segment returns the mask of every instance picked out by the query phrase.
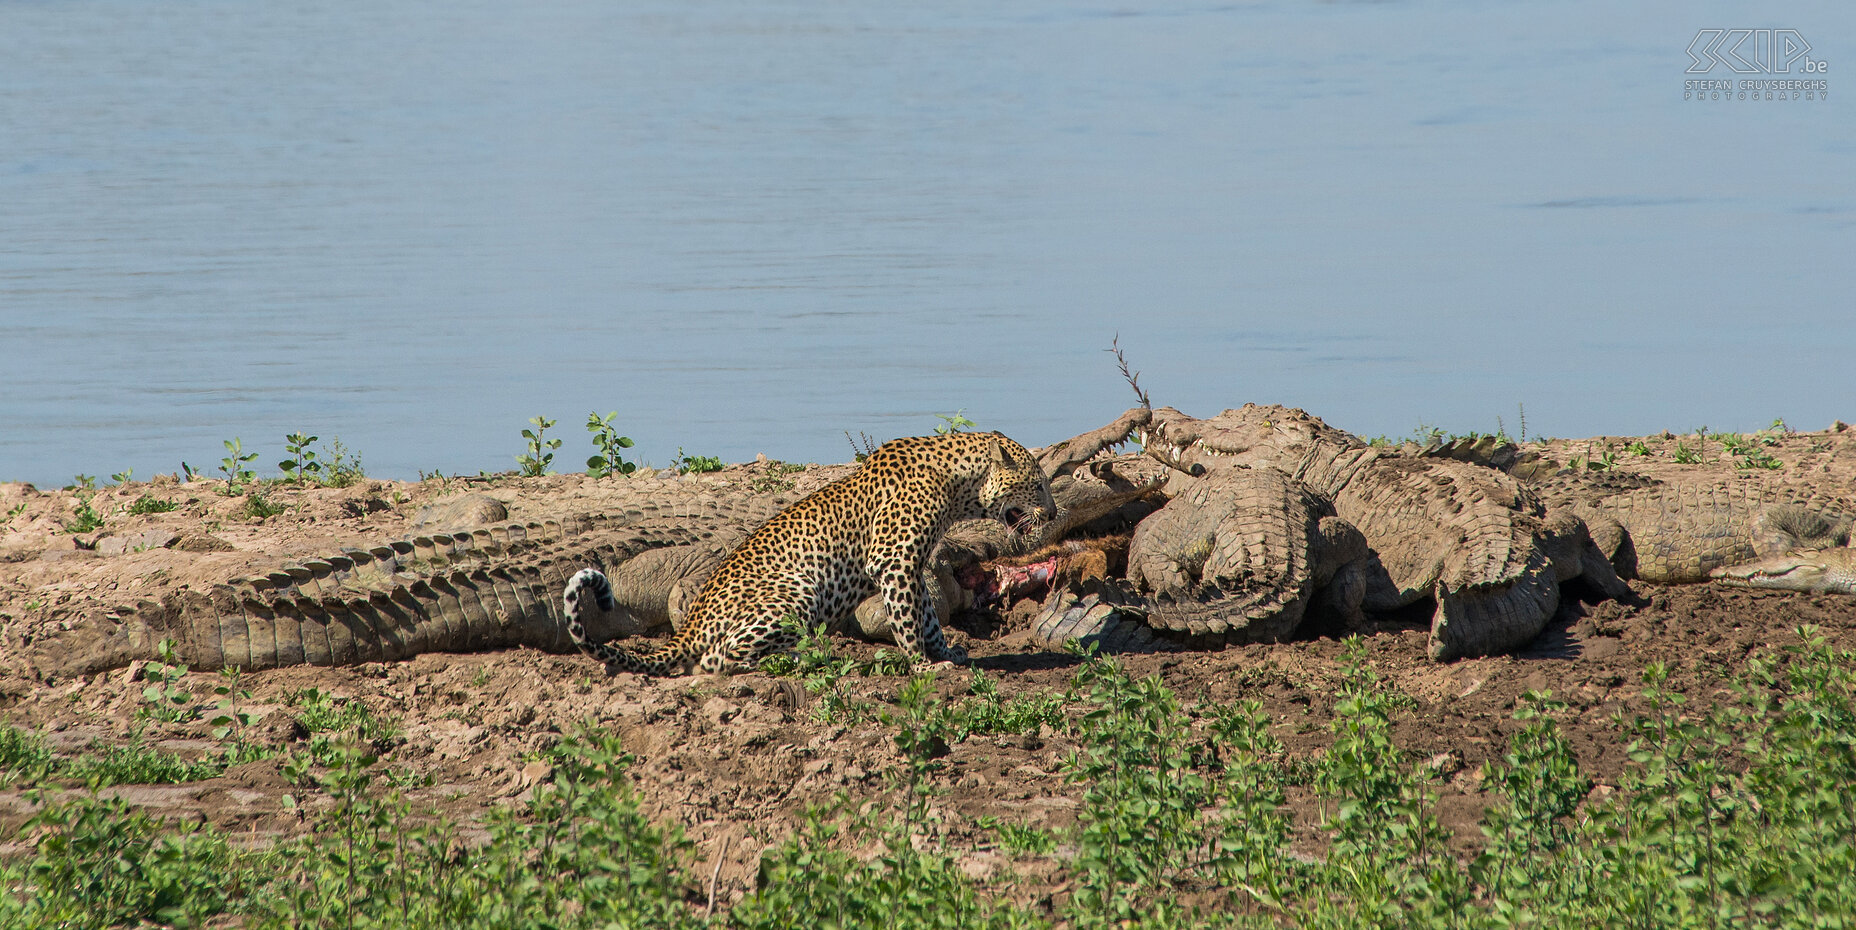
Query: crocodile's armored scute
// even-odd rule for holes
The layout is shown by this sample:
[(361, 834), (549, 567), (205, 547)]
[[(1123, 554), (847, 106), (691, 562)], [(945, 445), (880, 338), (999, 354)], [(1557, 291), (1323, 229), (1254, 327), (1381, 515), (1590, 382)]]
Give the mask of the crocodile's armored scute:
[(1597, 544), (1623, 575), (1657, 583), (1693, 583), (1707, 580), (1713, 571), (1797, 548), (1822, 549), (1846, 544), (1856, 501), (1831, 489), (1752, 478), (1707, 478), (1684, 481), (1661, 481), (1628, 474), (1598, 477), (1569, 474), (1542, 481), (1539, 492), (1551, 503), (1568, 509), (1584, 521)]
[[(194, 668), (267, 668), (295, 665), (340, 665), (404, 659), (431, 651), (473, 651), (521, 645), (557, 652), (571, 650), (557, 595), (573, 573), (590, 565), (603, 566), (619, 584), (619, 610), (596, 621), (611, 628), (636, 630), (668, 621), (670, 593), (684, 575), (718, 561), (728, 545), (784, 506), (785, 497), (743, 494), (719, 499), (677, 497), (672, 489), (670, 499), (609, 514), (585, 514), (531, 522), (420, 531), (411, 537), (308, 556), (201, 588), (184, 588), (161, 599), (124, 606), (68, 632), (34, 643), (27, 661), (50, 674), (80, 674), (156, 656), (159, 641), (172, 639), (179, 659)], [(678, 549), (682, 558), (659, 557), (636, 572), (626, 570), (630, 560), (659, 549)], [(464, 499), (459, 508), (482, 512), (485, 504)]]
[[(1201, 421), (1171, 408), (1158, 408), (1144, 421), (1127, 414), (1122, 418), (1151, 455), (1188, 474), (1210, 477), (1243, 469), (1275, 470), (1332, 506), (1333, 517), (1357, 529), (1370, 549), (1359, 581), (1366, 610), (1390, 610), (1428, 597), (1437, 601), (1429, 653), (1438, 660), (1512, 650), (1539, 634), (1558, 605), (1558, 582), (1583, 576), (1614, 597), (1629, 592), (1585, 536), (1582, 524), (1549, 519), (1540, 501), (1512, 477), (1490, 468), (1448, 458), (1387, 453), (1298, 409), (1251, 404)], [(1285, 547), (1266, 577), (1277, 580), (1297, 578), (1297, 569)], [(1244, 598), (1209, 599), (1203, 610), (1244, 613)], [(1244, 531), (1235, 523), (1211, 535), (1215, 542)]]
[[(1219, 637), (1228, 642), (1280, 641), (1288, 637), (1300, 622), (1311, 601), (1344, 570), (1354, 570), (1368, 550), (1358, 531), (1334, 517), (1332, 506), (1284, 474), (1272, 469), (1229, 469), (1185, 481), (1165, 507), (1139, 524), (1129, 548), (1128, 581), (1149, 594), (1148, 622), (1158, 629), (1196, 637)], [(1361, 590), (1356, 582), (1341, 585), (1328, 600), (1357, 624)]]

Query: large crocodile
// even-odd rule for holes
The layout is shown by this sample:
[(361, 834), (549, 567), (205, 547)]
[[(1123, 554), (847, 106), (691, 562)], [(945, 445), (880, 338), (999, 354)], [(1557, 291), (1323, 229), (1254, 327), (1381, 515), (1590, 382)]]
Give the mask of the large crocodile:
[(234, 667), (256, 669), (302, 664), (334, 665), (400, 659), (428, 651), (463, 652), (524, 645), (555, 652), (570, 651), (558, 594), (571, 574), (592, 564), (606, 567), (621, 609), (601, 620), (618, 630), (646, 628), (669, 620), (682, 580), (709, 567), (729, 545), (778, 510), (788, 498), (764, 495), (701, 496), (665, 492), (662, 501), (644, 501), (616, 512), (429, 532), (366, 547), (348, 547), (316, 557), (292, 559), (271, 570), (103, 610), (65, 632), (29, 644), (26, 662), (44, 674), (81, 674), (154, 657), (159, 641), (173, 640), (177, 657), (196, 668)]
[(1178, 478), (1170, 503), (1138, 525), (1130, 544), (1127, 577), (1139, 590), (1149, 592), (1146, 621), (1150, 626), (1190, 637), (1232, 642), (1280, 641), (1290, 637), (1315, 599), (1322, 598), (1354, 628), (1365, 626), (1360, 606), (1365, 593), (1368, 545), (1357, 528), (1335, 516), (1332, 504), (1281, 472), (1265, 468), (1234, 468), (1215, 471), (1202, 478)]
[[(1345, 556), (1343, 523), (1359, 531), (1369, 549), (1359, 569), (1333, 568), (1343, 587), (1326, 599), (1351, 623), (1356, 604), (1370, 611), (1392, 610), (1428, 597), (1436, 600), (1429, 653), (1438, 660), (1506, 651), (1537, 637), (1559, 605), (1561, 584), (1581, 577), (1610, 597), (1629, 594), (1576, 518), (1548, 513), (1537, 498), (1506, 474), (1468, 462), (1388, 453), (1294, 408), (1250, 405), (1203, 420), (1172, 409), (1131, 410), (1100, 432), (1105, 443), (1123, 426), (1148, 454), (1187, 474), (1214, 478), (1250, 469), (1275, 471), (1331, 511), (1296, 508), (1293, 495), (1259, 506), (1228, 500), (1217, 507), (1228, 511), (1213, 535), (1246, 532), (1256, 541), (1248, 554), (1231, 565), (1250, 564), (1241, 596), (1231, 597), (1225, 586), (1199, 587), (1189, 613), (1202, 619), (1225, 615), (1226, 635), (1276, 637), (1309, 599), (1309, 576), (1293, 564), (1292, 554), (1306, 555), (1313, 540), (1325, 539)], [(1168, 540), (1171, 533), (1148, 533), (1166, 558), (1177, 559), (1204, 517), (1161, 517), (1167, 509), (1147, 520), (1189, 527), (1186, 538)], [(1142, 586), (1163, 627), (1170, 628), (1165, 591), (1178, 589), (1176, 581), (1162, 577), (1159, 584), (1131, 568), (1130, 580)], [(1255, 479), (1203, 485), (1186, 509), (1203, 511), (1211, 501), (1197, 496), (1256, 494)], [(1291, 517), (1286, 523), (1259, 517), (1270, 511)], [(1297, 606), (1272, 615), (1276, 603)], [(1130, 566), (1141, 559), (1138, 545)]]
[(1156, 409), (1141, 438), (1184, 466), (1204, 471), (1248, 466), (1277, 469), (1332, 503), (1336, 515), (1360, 530), (1370, 548), (1362, 606), (1369, 611), (1393, 610), (1428, 597), (1436, 601), (1429, 652), (1438, 660), (1508, 651), (1536, 637), (1557, 609), (1561, 584), (1579, 577), (1611, 597), (1629, 593), (1577, 520), (1548, 512), (1539, 499), (1515, 479), (1496, 470), (1445, 458), (1404, 455), (1376, 448), (1298, 409), (1250, 404), (1201, 421), (1171, 408)]
[(1623, 576), (1664, 584), (1704, 582), (1714, 570), (1801, 548), (1825, 548), (1847, 544), (1856, 503), (1834, 492), (1803, 483), (1785, 483), (1753, 477), (1698, 477), (1685, 480), (1661, 480), (1632, 474), (1594, 474), (1569, 471), (1537, 483), (1540, 495), (1552, 506), (1564, 508), (1584, 521), (1594, 540)]
[(1594, 542), (1623, 577), (1667, 585), (1706, 581), (1715, 571), (1797, 549), (1833, 548), (1848, 543), (1856, 501), (1846, 483), (1827, 482), (1811, 474), (1792, 474), (1781, 480), (1764, 472), (1711, 470), (1703, 466), (1644, 461), (1627, 466), (1566, 468), (1536, 450), (1525, 450), (1491, 436), (1432, 443), (1419, 454), (1479, 463), (1517, 476), (1552, 509), (1571, 512), (1585, 523)]

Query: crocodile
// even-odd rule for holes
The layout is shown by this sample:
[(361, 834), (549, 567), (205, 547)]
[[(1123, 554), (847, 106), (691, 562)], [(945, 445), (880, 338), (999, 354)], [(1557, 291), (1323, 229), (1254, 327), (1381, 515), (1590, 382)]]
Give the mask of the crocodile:
[[(1582, 578), (1610, 597), (1628, 597), (1629, 591), (1575, 518), (1549, 513), (1537, 497), (1509, 475), (1475, 464), (1446, 458), (1403, 455), (1376, 448), (1297, 409), (1253, 404), (1201, 420), (1169, 407), (1124, 413), (1111, 427), (1125, 425), (1148, 454), (1187, 475), (1207, 477), (1246, 469), (1278, 471), (1332, 510), (1300, 512), (1302, 540), (1321, 538), (1320, 519), (1338, 520), (1361, 533), (1368, 550), (1359, 569), (1335, 569), (1343, 583), (1340, 596), (1327, 599), (1350, 622), (1354, 603), (1366, 611), (1389, 611), (1430, 597), (1435, 600), (1429, 651), (1436, 660), (1509, 651), (1538, 636), (1558, 607), (1562, 583)], [(1286, 564), (1253, 576), (1253, 583), (1288, 585), (1261, 595), (1306, 608), (1305, 580)], [(1193, 612), (1204, 618), (1226, 609), (1242, 615), (1245, 601), (1200, 596)], [(1282, 541), (1294, 537), (1279, 527), (1270, 530), (1279, 553), (1293, 551)], [(1325, 536), (1344, 533), (1331, 522)], [(1148, 581), (1130, 568), (1133, 582)], [(1204, 510), (1203, 499), (1187, 507)]]
[(1763, 557), (1752, 561), (1714, 569), (1710, 576), (1717, 582), (1726, 586), (1856, 595), (1856, 548), (1845, 547), (1796, 549)]
[(1594, 541), (1623, 576), (1661, 584), (1706, 582), (1715, 570), (1800, 548), (1813, 550), (1847, 544), (1856, 502), (1838, 493), (1803, 483), (1784, 483), (1751, 477), (1663, 479), (1629, 473), (1595, 474), (1568, 472), (1538, 482), (1535, 487), (1549, 505), (1570, 511), (1586, 524)]
[(1150, 626), (1201, 641), (1248, 642), (1285, 640), (1292, 634), (1312, 602), (1319, 596), (1355, 630), (1366, 625), (1360, 606), (1365, 593), (1368, 546), (1360, 531), (1335, 515), (1332, 504), (1274, 468), (1232, 468), (1185, 481), (1165, 507), (1139, 524), (1130, 543), (1127, 579), (1149, 595), (1145, 620)]
[(787, 503), (787, 498), (752, 495), (706, 497), (669, 493), (663, 502), (647, 501), (615, 512), (424, 533), (366, 547), (352, 546), (201, 588), (185, 588), (159, 598), (108, 608), (67, 632), (32, 643), (26, 661), (46, 674), (83, 674), (156, 657), (159, 642), (172, 639), (176, 656), (191, 667), (259, 669), (295, 665), (343, 665), (402, 659), (429, 651), (466, 652), (522, 645), (553, 652), (572, 652), (558, 595), (569, 576), (590, 564), (606, 567), (620, 607), (596, 620), (617, 630), (646, 628), (670, 620), (682, 580), (707, 568), (736, 541)]
[(1710, 472), (1692, 465), (1647, 464), (1634, 468), (1564, 468), (1535, 449), (1524, 449), (1494, 436), (1432, 441), (1419, 455), (1452, 458), (1496, 468), (1520, 479), (1552, 509), (1572, 512), (1585, 523), (1595, 544), (1612, 561), (1619, 576), (1663, 585), (1704, 582), (1717, 570), (1797, 549), (1831, 548), (1847, 544), (1856, 503), (1846, 485), (1828, 484), (1808, 475), (1793, 475), (1782, 481), (1758, 474)]

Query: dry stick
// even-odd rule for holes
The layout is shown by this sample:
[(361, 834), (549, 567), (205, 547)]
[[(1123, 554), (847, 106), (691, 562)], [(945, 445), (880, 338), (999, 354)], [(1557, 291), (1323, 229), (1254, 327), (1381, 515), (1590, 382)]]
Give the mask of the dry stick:
[(1121, 374), (1130, 385), (1143, 408), (1151, 410), (1152, 406), (1149, 396), (1138, 384), (1138, 378), (1139, 372), (1132, 372), (1118, 343), (1118, 332), (1113, 336), (1111, 349), (1107, 350), (1115, 354)]
[[(1139, 372), (1132, 370), (1119, 346), (1118, 332), (1112, 339), (1111, 349), (1106, 350), (1115, 355), (1121, 374), (1129, 384), (1141, 406), (1145, 410), (1152, 411), (1151, 399), (1147, 393), (1138, 383)], [(1206, 471), (1202, 465), (1185, 466), (1175, 457), (1155, 444), (1143, 443), (1144, 452), (1157, 461), (1167, 466), (1190, 476), (1201, 476)]]
[[(1115, 355), (1121, 374), (1133, 390), (1143, 409), (1152, 410), (1150, 397), (1138, 383), (1139, 372), (1132, 371), (1118, 343), (1118, 332), (1112, 339), (1111, 352)], [(1144, 444), (1144, 450), (1149, 456), (1167, 466), (1190, 476), (1202, 476), (1205, 470), (1202, 465), (1186, 466), (1167, 451), (1154, 444)]]
[(726, 857), (729, 846), (732, 840), (732, 834), (725, 834), (721, 850), (718, 855), (709, 881), (707, 895), (707, 902), (705, 910), (707, 914), (713, 915), (713, 911), (717, 884), (720, 869)]

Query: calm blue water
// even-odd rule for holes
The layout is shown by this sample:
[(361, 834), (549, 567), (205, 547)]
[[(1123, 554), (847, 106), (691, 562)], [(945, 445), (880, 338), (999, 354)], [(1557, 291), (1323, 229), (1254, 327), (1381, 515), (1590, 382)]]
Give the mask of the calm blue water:
[[(887, 437), (925, 432), (952, 410), (1037, 445), (1104, 423), (1132, 403), (1105, 350), (1116, 333), (1156, 401), (1204, 415), (1248, 401), (1296, 404), (1361, 434), (1516, 427), (1551, 435), (1823, 425), (1855, 416), (1856, 128), (1843, 75), (1856, 68), (1856, 6), (1837, 0), (1751, 14), (1731, 3), (1263, 3), (1164, 7), (1062, 2), (893, 4), (564, 0), (544, 8), (495, 3), (0, 2), (0, 478), (62, 485), (74, 474), (211, 468), (233, 435), (274, 463), (290, 430), (341, 438), (380, 477), (511, 469), (528, 416), (558, 417), (559, 465), (583, 467), (586, 412), (616, 410), (640, 457), (664, 465), (678, 448), (728, 459), (847, 460), (846, 430)], [(1686, 47), (1702, 28), (1794, 28), (1833, 70), (1825, 100), (1684, 102)]]

